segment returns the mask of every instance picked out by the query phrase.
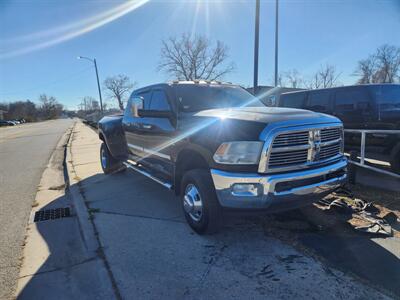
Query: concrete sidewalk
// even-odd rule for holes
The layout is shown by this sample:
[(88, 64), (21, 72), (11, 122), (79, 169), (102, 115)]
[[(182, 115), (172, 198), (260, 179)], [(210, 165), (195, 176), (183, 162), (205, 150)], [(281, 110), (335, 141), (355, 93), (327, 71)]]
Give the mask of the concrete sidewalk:
[(198, 236), (186, 225), (178, 199), (173, 194), (149, 179), (128, 170), (122, 173), (110, 175), (103, 175), (99, 161), (99, 153), (100, 141), (96, 133), (90, 128), (78, 121), (72, 135), (70, 177), (74, 177), (72, 185), (78, 186), (92, 219), (95, 233), (101, 246), (100, 251), (104, 257), (111, 281), (118, 297), (125, 299), (137, 298), (142, 299), (182, 299), (218, 299), (222, 298), (245, 299), (319, 298), (328, 299), (387, 299), (385, 295), (355, 280), (342, 272), (326, 267), (319, 262), (274, 238), (266, 236), (262, 227), (251, 221), (235, 218), (226, 221), (223, 229), (219, 234), (211, 236)]
[[(41, 180), (32, 209), (32, 213), (27, 228), (25, 243), (21, 260), (21, 267), (15, 296), (19, 299), (55, 299), (59, 300), (66, 299), (112, 299), (114, 295), (112, 285), (102, 258), (95, 252), (88, 248), (82, 237), (80, 222), (76, 215), (76, 208), (72, 202), (66, 187), (66, 183), (64, 179), (64, 153), (71, 130), (68, 131), (59, 142), (42, 176)], [(58, 209), (61, 208), (70, 208), (71, 217), (35, 222), (33, 217), (36, 211)]]

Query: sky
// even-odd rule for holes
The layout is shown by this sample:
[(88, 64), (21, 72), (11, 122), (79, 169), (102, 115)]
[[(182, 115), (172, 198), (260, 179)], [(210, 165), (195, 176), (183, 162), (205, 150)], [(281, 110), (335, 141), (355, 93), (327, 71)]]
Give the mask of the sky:
[[(126, 74), (136, 83), (136, 88), (172, 79), (168, 74), (157, 70), (162, 40), (185, 33), (206, 36), (213, 42), (220, 39), (229, 49), (228, 62), (235, 62), (235, 70), (223, 78), (227, 81), (251, 87), (253, 79), (255, 0), (181, 0), (135, 0), (131, 1), (87, 0), (0, 0), (0, 102), (6, 102), (29, 99), (36, 102), (42, 93), (54, 96), (69, 109), (76, 109), (84, 96), (98, 97), (95, 72), (91, 61), (76, 59), (80, 55), (97, 59), (100, 81), (111, 75)], [(354, 83), (357, 78), (353, 76), (358, 60), (365, 58), (383, 44), (400, 45), (400, 0), (279, 0), (279, 72), (283, 73), (296, 68), (306, 79), (323, 65), (332, 63), (341, 74), (339, 81), (345, 85)], [(274, 61), (275, 1), (261, 1), (260, 18), (259, 85), (269, 85), (273, 83)], [(103, 90), (103, 98), (111, 104), (117, 104), (108, 100), (107, 93)]]

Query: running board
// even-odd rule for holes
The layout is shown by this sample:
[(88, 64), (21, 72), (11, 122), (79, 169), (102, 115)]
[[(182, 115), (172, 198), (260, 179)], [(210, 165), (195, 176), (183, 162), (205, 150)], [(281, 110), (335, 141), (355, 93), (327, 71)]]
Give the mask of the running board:
[(132, 169), (137, 172), (147, 177), (160, 184), (168, 189), (172, 190), (172, 184), (163, 181), (158, 178), (157, 178), (141, 168), (140, 167), (138, 164), (130, 160), (127, 161), (122, 163), (126, 166), (126, 167)]

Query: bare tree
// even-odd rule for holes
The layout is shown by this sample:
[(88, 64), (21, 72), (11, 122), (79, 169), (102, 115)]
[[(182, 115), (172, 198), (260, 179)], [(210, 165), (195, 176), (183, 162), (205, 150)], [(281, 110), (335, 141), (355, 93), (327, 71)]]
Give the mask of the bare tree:
[(376, 57), (372, 55), (368, 58), (363, 60), (358, 61), (358, 66), (356, 72), (353, 74), (360, 76), (359, 80), (356, 82), (360, 84), (372, 83), (374, 80), (375, 75), (376, 71)]
[(23, 119), (29, 122), (36, 121), (38, 112), (36, 106), (33, 102), (27, 100), (25, 101), (20, 101), (12, 102), (6, 105), (7, 104), (0, 104), (0, 109), (5, 110), (6, 112), (6, 118), (9, 119), (14, 120)]
[(391, 46), (386, 44), (377, 49), (376, 56), (377, 63), (378, 69), (375, 75), (374, 81), (376, 82), (378, 81), (384, 83), (393, 83), (398, 78), (398, 74), (400, 70), (400, 47)]
[(321, 66), (320, 68), (311, 78), (306, 84), (306, 85), (309, 89), (326, 88), (333, 87), (338, 85), (338, 79), (341, 74), (336, 71), (336, 67), (332, 65), (326, 64), (325, 66)]
[[(284, 87), (286, 84), (286, 80), (285, 82), (283, 73), (278, 73), (277, 84), (278, 87)], [(275, 84), (275, 82), (274, 78), (270, 78), (269, 80), (269, 84), (272, 86), (276, 85)]]
[(359, 76), (358, 83), (392, 83), (400, 80), (400, 48), (392, 45), (385, 44), (378, 48), (375, 53), (370, 55), (367, 59), (360, 60), (354, 75)]
[(100, 110), (99, 103), (96, 99), (90, 96), (85, 96), (82, 100), (81, 104), (79, 105), (81, 109), (82, 110), (92, 112), (98, 110)]
[(303, 79), (299, 72), (295, 69), (293, 69), (284, 73), (285, 81), (285, 85), (292, 88), (300, 88), (303, 84)]
[(119, 107), (122, 111), (124, 108), (124, 99), (126, 94), (131, 91), (131, 90), (135, 85), (136, 83), (131, 82), (129, 77), (125, 75), (121, 74), (115, 76), (109, 77), (104, 80), (104, 85), (106, 89), (109, 93), (110, 98), (115, 98), (118, 102)]
[(191, 38), (188, 34), (184, 34), (179, 38), (171, 37), (167, 40), (162, 40), (161, 59), (158, 65), (158, 70), (163, 70), (171, 76), (179, 80), (196, 80), (200, 79), (207, 80), (217, 80), (234, 70), (234, 63), (225, 64), (228, 57), (228, 47), (218, 40), (214, 48), (210, 41), (206, 38), (202, 36), (198, 36)]
[(40, 109), (40, 113), (42, 118), (47, 119), (53, 119), (59, 117), (61, 114), (63, 109), (63, 105), (58, 102), (55, 97), (51, 96), (47, 96), (46, 94), (41, 94), (39, 97), (39, 101), (41, 102)]

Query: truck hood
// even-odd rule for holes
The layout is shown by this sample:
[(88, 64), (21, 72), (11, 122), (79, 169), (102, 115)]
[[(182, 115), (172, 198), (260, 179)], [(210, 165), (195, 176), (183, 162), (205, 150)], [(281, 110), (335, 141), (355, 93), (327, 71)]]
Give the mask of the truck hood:
[(336, 122), (341, 122), (335, 117), (324, 114), (301, 109), (284, 108), (276, 107), (242, 107), (244, 108), (214, 109), (201, 111), (194, 114), (197, 117), (213, 117), (223, 119), (234, 119), (246, 121), (251, 121), (269, 124), (270, 123), (300, 121), (304, 120), (304, 124), (312, 124)]

